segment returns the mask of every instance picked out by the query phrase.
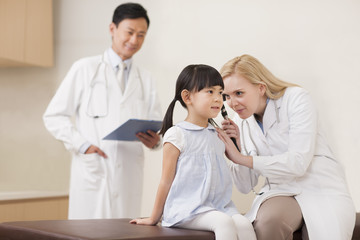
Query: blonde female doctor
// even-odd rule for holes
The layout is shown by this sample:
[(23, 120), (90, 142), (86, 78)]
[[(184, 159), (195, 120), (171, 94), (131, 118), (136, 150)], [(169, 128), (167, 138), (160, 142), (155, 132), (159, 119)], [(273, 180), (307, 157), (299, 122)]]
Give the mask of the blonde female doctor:
[[(229, 106), (237, 113), (233, 121), (224, 119), (222, 126), (224, 131), (218, 130), (220, 138), (225, 142), (227, 157), (233, 161), (231, 167), (234, 183), (241, 192), (246, 193), (253, 191), (257, 195), (247, 216), (252, 222), (258, 239), (292, 239), (293, 232), (301, 228), (303, 233), (303, 239), (320, 240), (330, 239), (343, 240), (351, 239), (355, 221), (355, 209), (349, 193), (342, 166), (334, 156), (323, 134), (314, 105), (307, 91), (295, 85), (279, 80), (256, 59), (248, 54), (235, 58), (226, 63), (220, 71), (225, 84), (224, 95)], [(259, 176), (263, 176), (266, 182), (259, 192), (254, 191)], [(236, 149), (229, 137), (235, 138), (241, 152)]]
[[(146, 11), (141, 5), (133, 3), (119, 5), (115, 10), (110, 28), (112, 39), (112, 46), (101, 55), (81, 59), (74, 63), (49, 105), (43, 117), (46, 127), (55, 138), (64, 142), (65, 146), (72, 154), (70, 187), (69, 194), (69, 219), (76, 219), (138, 217), (140, 213), (143, 178), (143, 163), (144, 159), (142, 143), (147, 147), (152, 148), (157, 145), (160, 139), (155, 132), (141, 133), (137, 135), (142, 142), (125, 142), (101, 140), (108, 134), (130, 118), (161, 120), (162, 116), (156, 90), (155, 83), (149, 72), (142, 69), (133, 61), (132, 56), (141, 48), (149, 25), (149, 21)], [(71, 120), (75, 115), (75, 125)]]

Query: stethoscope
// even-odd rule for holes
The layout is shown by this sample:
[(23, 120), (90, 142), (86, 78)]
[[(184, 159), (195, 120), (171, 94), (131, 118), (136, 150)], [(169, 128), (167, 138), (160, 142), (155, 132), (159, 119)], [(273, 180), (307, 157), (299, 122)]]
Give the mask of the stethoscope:
[[(240, 136), (241, 140), (240, 141), (242, 142), (241, 147), (244, 151), (247, 156), (257, 156), (259, 152), (257, 147), (252, 137), (250, 127), (248, 122), (245, 118), (241, 123), (241, 129)], [(245, 122), (248, 129), (249, 135), (250, 140), (255, 148), (255, 151), (250, 151), (250, 152), (247, 150), (246, 145), (244, 139), (244, 122)], [(263, 192), (256, 192), (254, 188), (251, 174), (251, 170), (249, 167), (250, 183), (251, 187), (251, 191), (256, 195), (261, 195), (265, 193)], [(265, 180), (269, 187), (269, 190), (271, 190), (271, 186), (268, 178), (266, 176), (266, 180)]]
[[(87, 102), (86, 110), (86, 114), (90, 117), (95, 118), (105, 117), (108, 115), (109, 109), (108, 83), (107, 72), (107, 68), (110, 66), (104, 61), (105, 53), (102, 56), (101, 60), (97, 66), (95, 73), (92, 78), (90, 82), (90, 91), (89, 96)], [(137, 69), (142, 93), (141, 96), (144, 96), (144, 89), (143, 84), (140, 73), (139, 74), (139, 69)]]
[[(249, 123), (247, 120), (248, 119), (244, 119), (241, 123), (240, 129), (241, 127), (240, 135), (241, 149), (243, 149), (246, 155), (249, 156), (254, 156), (258, 155), (259, 151), (257, 146), (256, 146), (255, 142), (252, 137), (251, 130)], [(252, 144), (255, 148), (255, 150), (249, 152), (247, 148), (245, 143), (244, 130), (244, 123), (245, 123), (248, 130), (250, 140)], [(256, 192), (254, 189), (251, 173), (251, 169), (249, 168), (250, 181), (251, 187), (252, 192), (256, 195), (261, 195), (265, 193), (263, 192)], [(276, 101), (273, 101), (275, 106), (275, 109), (277, 121), (278, 124), (280, 122), (279, 113), (278, 107), (277, 106)], [(271, 186), (268, 177), (266, 177), (266, 183), (269, 187), (269, 190), (271, 190)]]

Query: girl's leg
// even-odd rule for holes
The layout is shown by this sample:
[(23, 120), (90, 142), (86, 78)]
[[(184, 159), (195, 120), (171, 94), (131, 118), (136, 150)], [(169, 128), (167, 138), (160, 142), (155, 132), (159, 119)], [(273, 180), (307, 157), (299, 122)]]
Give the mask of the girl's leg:
[(303, 223), (302, 213), (300, 207), (294, 197), (288, 196), (279, 196), (277, 197), (273, 197), (269, 199), (262, 203), (257, 214), (256, 218), (253, 223), (256, 234), (258, 240), (274, 239), (281, 240), (293, 240), (293, 232), (294, 232), (302, 227)]
[(237, 240), (237, 236), (236, 227), (234, 222), (232, 218), (226, 214), (218, 211), (211, 211), (199, 214), (193, 219), (189, 221), (182, 223), (178, 224), (177, 227), (190, 229), (197, 230), (203, 230), (214, 231), (216, 240)]
[(240, 214), (237, 214), (232, 216), (234, 222), (236, 226), (237, 232), (238, 240), (256, 240), (256, 236), (252, 223), (244, 216)]

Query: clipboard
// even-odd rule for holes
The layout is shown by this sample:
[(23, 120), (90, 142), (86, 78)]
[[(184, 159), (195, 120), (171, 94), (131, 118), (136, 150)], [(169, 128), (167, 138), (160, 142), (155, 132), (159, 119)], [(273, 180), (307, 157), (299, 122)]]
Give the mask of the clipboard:
[(162, 121), (150, 120), (134, 119), (130, 119), (124, 123), (117, 128), (113, 131), (103, 138), (103, 140), (108, 140), (129, 141), (141, 141), (135, 136), (139, 132), (146, 132), (147, 130), (151, 130), (155, 132), (159, 131), (162, 125)]

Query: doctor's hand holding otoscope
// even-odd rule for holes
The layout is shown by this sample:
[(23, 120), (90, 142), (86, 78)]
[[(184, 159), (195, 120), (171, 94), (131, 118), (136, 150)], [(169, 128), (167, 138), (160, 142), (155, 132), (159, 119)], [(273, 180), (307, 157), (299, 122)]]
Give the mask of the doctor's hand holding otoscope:
[[(222, 128), (227, 134), (230, 138), (239, 152), (241, 152), (241, 151), (238, 146), (240, 143), (240, 139), (238, 143), (237, 143), (236, 139), (237, 139), (239, 130), (237, 126), (233, 121), (228, 118), (228, 115), (224, 105), (223, 103), (221, 110), (221, 115), (223, 116), (224, 120), (223, 122), (222, 120)], [(224, 94), (223, 97), (223, 101), (225, 101), (226, 100)]]
[[(229, 119), (224, 104), (221, 109), (221, 113), (224, 119), (224, 121), (222, 121), (222, 129), (217, 129), (218, 135), (221, 140), (225, 143), (225, 147), (226, 149), (225, 153), (228, 158), (235, 163), (248, 167), (251, 169), (253, 168), (253, 163), (252, 156), (243, 155), (241, 152), (240, 136), (240, 132), (238, 127), (236, 123)], [(223, 101), (225, 101), (225, 97), (223, 94)], [(235, 161), (230, 159), (236, 159)]]
[[(225, 143), (225, 153), (228, 158), (235, 163), (238, 164), (245, 166), (251, 169), (253, 168), (253, 163), (252, 156), (243, 155), (241, 152), (240, 143), (240, 132), (238, 127), (236, 123), (235, 123), (230, 119), (229, 119), (224, 104), (221, 109), (221, 113), (224, 119), (221, 124), (222, 124), (222, 129), (218, 128), (216, 129), (218, 133), (219, 138)], [(232, 159), (236, 159), (237, 160), (232, 160)]]

